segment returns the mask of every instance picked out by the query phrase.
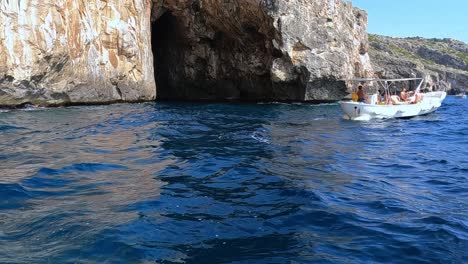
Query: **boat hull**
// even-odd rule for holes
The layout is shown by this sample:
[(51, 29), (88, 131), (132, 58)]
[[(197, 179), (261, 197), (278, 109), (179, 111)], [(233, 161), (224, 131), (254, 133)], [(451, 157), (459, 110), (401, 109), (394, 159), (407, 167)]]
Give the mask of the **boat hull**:
[(371, 104), (348, 101), (343, 101), (339, 103), (345, 115), (344, 119), (357, 120), (384, 119), (391, 118), (400, 118), (417, 116), (431, 113), (437, 110), (441, 105), (446, 96), (446, 92), (432, 92), (430, 93), (426, 93), (422, 101), (416, 104), (387, 105)]

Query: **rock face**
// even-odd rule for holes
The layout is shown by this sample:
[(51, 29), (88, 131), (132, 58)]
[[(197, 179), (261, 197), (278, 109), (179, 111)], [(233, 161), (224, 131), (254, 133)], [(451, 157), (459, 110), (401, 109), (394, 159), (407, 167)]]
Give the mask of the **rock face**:
[(262, 1), (254, 0), (233, 1), (213, 0), (167, 0), (162, 3), (156, 0), (153, 12), (153, 22), (156, 28), (153, 32), (154, 42), (156, 78), (158, 86), (158, 97), (165, 99), (196, 99), (287, 100), (305, 101), (310, 100), (340, 100), (346, 93), (345, 79), (355, 76), (371, 76), (372, 72), (367, 51), (368, 46), (366, 34), (367, 14), (340, 0), (325, 1), (279, 0)]
[(410, 38), (394, 38), (375, 35), (369, 35), (370, 47), (370, 54), (373, 65), (377, 75), (386, 78), (411, 77), (423, 77), (425, 81), (424, 87), (430, 90), (446, 90), (450, 93), (455, 94), (468, 89), (468, 45), (462, 42), (451, 39), (438, 39)]
[(121, 0), (94, 1), (73, 0), (12, 0), (0, 2), (0, 105), (15, 105), (27, 103), (43, 105), (75, 103), (102, 103), (107, 102), (153, 100), (158, 92), (159, 99), (217, 100), (273, 100), (318, 101), (337, 100), (346, 95), (345, 79), (355, 76), (365, 77), (373, 74), (369, 59), (366, 29), (367, 21), (366, 13), (338, 0), (305, 1), (301, 0)]
[(99, 1), (77, 0), (12, 0), (0, 2), (0, 105), (16, 105), (26, 103), (43, 105), (73, 103), (101, 103), (105, 102), (149, 100), (155, 98), (155, 84), (153, 76), (152, 57), (150, 42), (150, 15), (152, 3), (148, 0), (115, 0)]

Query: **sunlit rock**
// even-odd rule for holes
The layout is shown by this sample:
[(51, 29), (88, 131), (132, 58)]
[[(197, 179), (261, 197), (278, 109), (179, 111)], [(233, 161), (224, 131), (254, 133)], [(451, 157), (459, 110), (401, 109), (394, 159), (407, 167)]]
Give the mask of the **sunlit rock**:
[(0, 7), (0, 105), (15, 105), (24, 103), (41, 104), (88, 103), (147, 100), (155, 98), (155, 89), (150, 41), (150, 26), (151, 2), (144, 0), (133, 0), (121, 1), (46, 0), (42, 1), (2, 1)]
[(346, 93), (345, 79), (355, 76), (372, 76), (372, 71), (367, 53), (368, 48), (366, 30), (367, 14), (340, 0), (303, 1), (263, 0), (224, 1), (220, 0), (122, 0), (94, 1), (72, 0), (1, 1), (0, 11), (0, 105), (15, 105), (27, 103), (43, 105), (77, 103), (103, 103), (107, 102), (153, 100), (157, 94), (160, 99), (219, 100), (340, 100)]

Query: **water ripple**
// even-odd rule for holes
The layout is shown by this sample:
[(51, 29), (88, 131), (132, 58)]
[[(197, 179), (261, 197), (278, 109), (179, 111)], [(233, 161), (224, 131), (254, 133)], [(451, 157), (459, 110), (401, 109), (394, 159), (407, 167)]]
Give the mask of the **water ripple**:
[(371, 121), (358, 123), (342, 120), (339, 105), (275, 104), (210, 104), (170, 103), (75, 107), (51, 109), (46, 108), (0, 111), (0, 263), (317, 263), (462, 263), (468, 259), (468, 159), (466, 115), (459, 115), (466, 109), (468, 101), (449, 97), (443, 107), (433, 114), (412, 119)]

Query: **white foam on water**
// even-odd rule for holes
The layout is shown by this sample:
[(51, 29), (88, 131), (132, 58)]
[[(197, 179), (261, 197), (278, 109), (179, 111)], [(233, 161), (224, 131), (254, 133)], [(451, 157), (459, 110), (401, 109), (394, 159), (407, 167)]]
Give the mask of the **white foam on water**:
[(290, 105), (290, 103), (280, 102), (259, 102), (256, 104), (261, 105)]
[(354, 118), (351, 120), (360, 121), (369, 121), (373, 118), (369, 115), (361, 115), (359, 116)]
[(47, 107), (42, 107), (32, 106), (28, 106), (19, 110), (24, 111), (37, 111), (47, 109)]
[(263, 135), (262, 135), (258, 132), (254, 132), (251, 136), (251, 138), (255, 139), (255, 140), (260, 142), (263, 143), (270, 144), (271, 142), (272, 141), (268, 139)]

